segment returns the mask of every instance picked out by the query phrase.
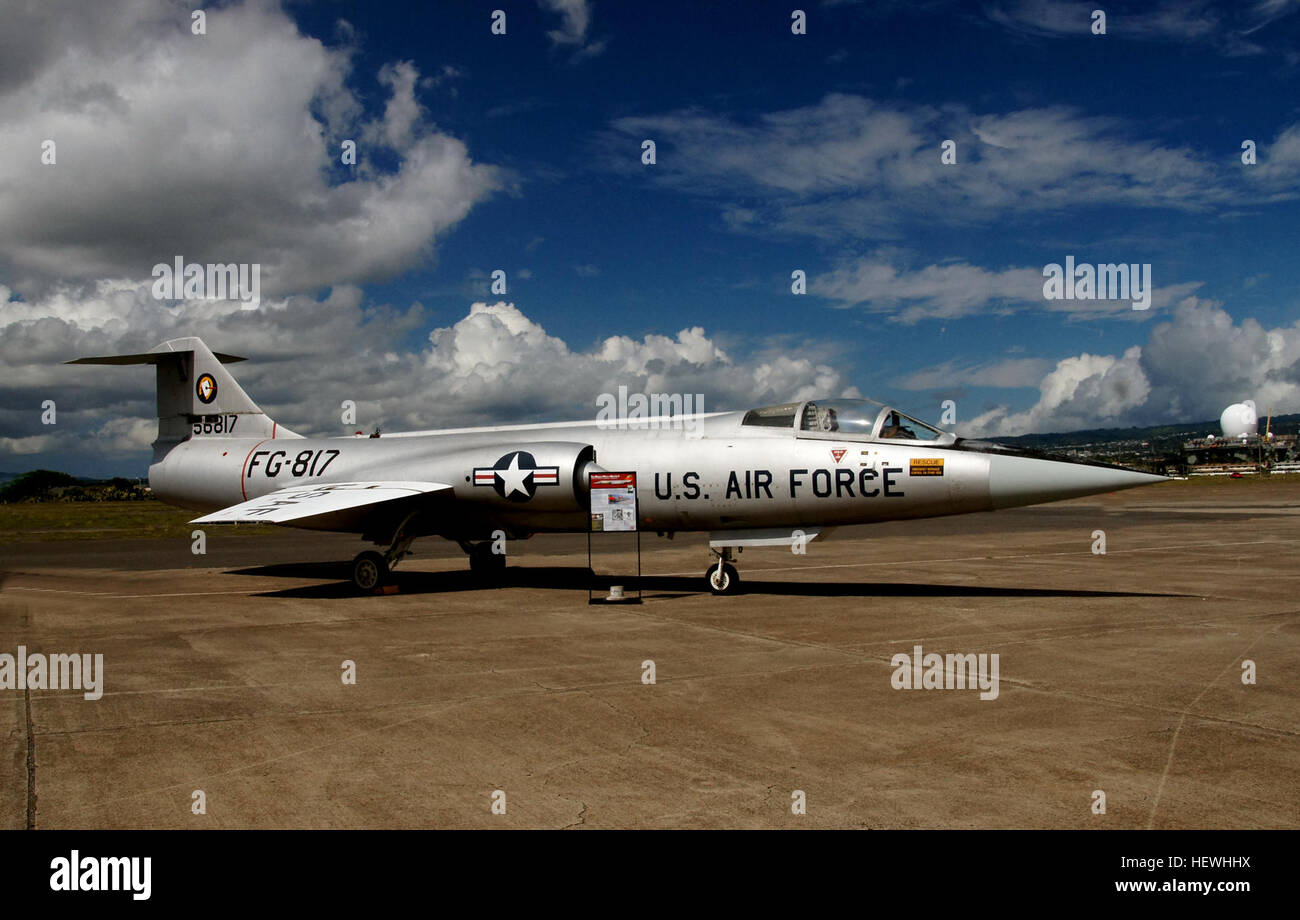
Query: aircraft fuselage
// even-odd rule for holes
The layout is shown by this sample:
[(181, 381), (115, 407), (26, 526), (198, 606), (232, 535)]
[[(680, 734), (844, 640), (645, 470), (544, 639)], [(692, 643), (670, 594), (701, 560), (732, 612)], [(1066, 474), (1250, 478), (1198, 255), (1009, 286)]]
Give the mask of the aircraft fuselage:
[[(202, 511), (226, 507), (293, 486), (358, 481), (421, 480), (451, 483), (456, 512), (437, 532), (476, 538), (500, 525), (513, 535), (586, 529), (589, 510), (584, 496), (587, 470), (636, 471), (641, 528), (658, 531), (718, 531), (818, 524), (827, 526), (984, 511), (1046, 499), (1033, 489), (1017, 489), (1014, 464), (1054, 464), (1057, 473), (1074, 479), (1054, 484), (1057, 498), (1099, 491), (1098, 484), (1122, 489), (1131, 477), (1151, 478), (1112, 468), (987, 453), (961, 444), (928, 445), (741, 426), (742, 413), (722, 413), (697, 420), (689, 427), (604, 426), (592, 423), (473, 429), (382, 437), (246, 439), (197, 435), (173, 449), (149, 471), (153, 490), (165, 501)], [(498, 477), (495, 466), (520, 451), (515, 470)], [(1006, 481), (991, 484), (991, 471), (1002, 468)]]

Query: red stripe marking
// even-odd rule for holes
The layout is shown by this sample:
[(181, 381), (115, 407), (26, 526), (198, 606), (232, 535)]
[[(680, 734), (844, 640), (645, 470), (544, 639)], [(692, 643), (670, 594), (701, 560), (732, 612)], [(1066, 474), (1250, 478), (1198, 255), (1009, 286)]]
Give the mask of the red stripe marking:
[(268, 439), (264, 439), (255, 444), (246, 457), (241, 468), (240, 480), (241, 495), (246, 502), (247, 498), (244, 486), (245, 476), (245, 471), (249, 460), (258, 447)]
[(273, 430), (271, 438), (274, 439), (276, 435), (276, 432), (278, 428), (278, 423), (273, 421)]

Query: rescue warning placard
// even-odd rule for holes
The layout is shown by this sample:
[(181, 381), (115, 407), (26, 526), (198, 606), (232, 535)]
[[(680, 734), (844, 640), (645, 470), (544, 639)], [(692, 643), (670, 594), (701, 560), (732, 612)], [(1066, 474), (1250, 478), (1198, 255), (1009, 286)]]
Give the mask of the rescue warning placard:
[(589, 474), (591, 532), (637, 531), (636, 474), (632, 472), (594, 472)]
[(944, 470), (944, 458), (915, 458), (910, 461), (909, 476), (943, 476)]

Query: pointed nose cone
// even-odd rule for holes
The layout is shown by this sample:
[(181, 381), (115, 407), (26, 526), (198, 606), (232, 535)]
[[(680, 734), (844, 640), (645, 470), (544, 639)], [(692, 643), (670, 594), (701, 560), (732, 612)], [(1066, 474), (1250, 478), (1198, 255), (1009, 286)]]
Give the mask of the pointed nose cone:
[(1102, 464), (1093, 464), (1033, 457), (989, 455), (989, 486), (992, 508), (999, 509), (1062, 500), (1100, 493), (1104, 493), (1167, 481), (1165, 477)]

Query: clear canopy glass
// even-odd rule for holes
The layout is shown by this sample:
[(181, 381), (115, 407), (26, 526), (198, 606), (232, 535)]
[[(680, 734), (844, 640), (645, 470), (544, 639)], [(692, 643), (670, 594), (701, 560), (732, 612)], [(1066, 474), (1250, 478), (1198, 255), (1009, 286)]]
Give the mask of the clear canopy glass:
[(792, 428), (800, 403), (788, 403), (781, 405), (751, 410), (747, 412), (742, 421), (742, 425), (758, 427)]
[(790, 429), (809, 436), (830, 435), (854, 439), (881, 439), (923, 442), (950, 443), (956, 440), (954, 436), (873, 400), (863, 399), (822, 399), (755, 409), (747, 412), (742, 421), (744, 426)]
[(800, 427), (800, 431), (869, 436), (873, 433), (876, 421), (884, 406), (868, 400), (830, 399), (805, 402), (803, 408)]

